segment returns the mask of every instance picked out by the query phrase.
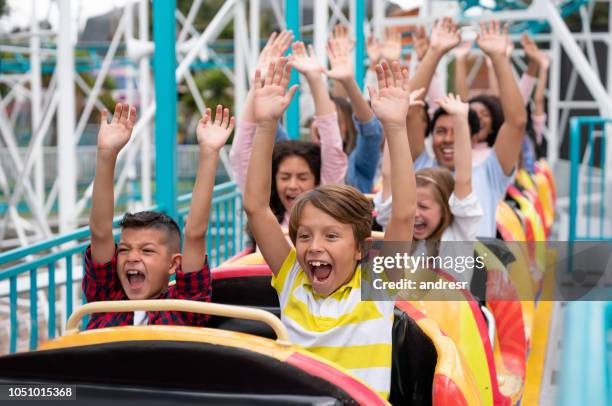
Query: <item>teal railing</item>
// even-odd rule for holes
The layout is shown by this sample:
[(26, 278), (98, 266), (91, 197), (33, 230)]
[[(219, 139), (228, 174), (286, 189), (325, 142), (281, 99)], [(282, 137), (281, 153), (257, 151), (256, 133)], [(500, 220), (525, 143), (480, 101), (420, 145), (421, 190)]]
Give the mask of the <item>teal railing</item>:
[[(559, 390), (557, 397), (557, 405), (570, 405), (587, 404), (593, 406), (612, 404), (612, 301), (589, 301), (585, 298), (581, 301), (568, 303), (565, 310), (562, 359)], [(607, 207), (606, 200), (612, 197), (606, 194), (606, 159), (607, 139), (606, 126), (612, 125), (612, 119), (599, 117), (573, 117), (570, 123), (570, 175), (569, 248), (571, 253), (575, 241), (584, 240), (608, 242), (612, 241), (612, 217)], [(611, 291), (605, 288), (599, 288), (591, 293), (592, 297), (609, 298)], [(573, 260), (570, 252), (568, 260), (568, 273), (573, 271)]]
[[(72, 313), (75, 304), (84, 300), (80, 286), (84, 268), (84, 253), (89, 243), (89, 228), (85, 227), (73, 232), (42, 242), (0, 254), (0, 301), (6, 301), (7, 295), (9, 305), (8, 348), (1, 346), (4, 337), (0, 337), (0, 351), (17, 352), (20, 339), (20, 326), (29, 326), (29, 350), (38, 348), (39, 338), (52, 339), (56, 336), (58, 321), (62, 326)], [(209, 256), (210, 267), (215, 267), (225, 260), (243, 250), (245, 218), (243, 214), (241, 195), (234, 182), (228, 182), (215, 186), (213, 195), (206, 249)], [(191, 193), (178, 198), (179, 212), (179, 225), (182, 231), (191, 198)], [(43, 321), (47, 322), (46, 333), (38, 329)], [(45, 315), (44, 320), (38, 320), (42, 309)], [(122, 217), (120, 216), (114, 219), (115, 228)], [(163, 211), (163, 207), (156, 206), (149, 209)], [(25, 309), (29, 306), (29, 312), (20, 311), (20, 307)], [(42, 305), (41, 298), (46, 302)]]
[[(606, 200), (610, 198), (606, 193), (606, 157), (607, 141), (606, 127), (612, 125), (612, 118), (592, 117), (572, 117), (570, 124), (570, 193), (569, 230), (568, 241), (583, 240), (589, 240), (612, 241), (612, 221), (609, 209), (606, 211)], [(586, 147), (582, 148), (586, 135)]]
[(589, 302), (583, 302), (568, 303), (565, 313), (563, 343), (560, 381), (556, 404), (563, 406), (585, 405), (594, 406), (607, 406), (612, 404), (612, 302), (595, 301)]

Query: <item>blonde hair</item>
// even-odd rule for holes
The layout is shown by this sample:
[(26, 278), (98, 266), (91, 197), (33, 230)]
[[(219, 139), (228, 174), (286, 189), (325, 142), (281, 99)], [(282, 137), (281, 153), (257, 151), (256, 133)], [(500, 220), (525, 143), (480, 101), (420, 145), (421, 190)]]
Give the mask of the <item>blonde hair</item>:
[(418, 170), (415, 175), (417, 187), (430, 187), (433, 192), (435, 201), (440, 205), (442, 214), (438, 227), (434, 231), (427, 239), (435, 241), (441, 239), (443, 233), (453, 221), (453, 216), (450, 210), (449, 201), (451, 195), (454, 189), (455, 182), (451, 173), (448, 169), (441, 167), (436, 167)]
[(364, 243), (371, 233), (372, 221), (372, 207), (371, 203), (365, 196), (352, 186), (342, 185), (327, 185), (317, 187), (301, 195), (293, 205), (289, 222), (289, 235), (294, 245), (296, 244), (297, 232), (302, 212), (305, 206), (309, 203), (338, 221), (342, 223), (351, 225), (356, 243), (363, 252), (364, 247)]

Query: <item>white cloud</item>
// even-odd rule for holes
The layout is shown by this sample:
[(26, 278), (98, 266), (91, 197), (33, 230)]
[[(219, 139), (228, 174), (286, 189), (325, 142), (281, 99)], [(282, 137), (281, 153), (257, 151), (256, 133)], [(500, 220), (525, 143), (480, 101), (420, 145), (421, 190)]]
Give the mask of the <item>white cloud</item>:
[[(9, 32), (15, 28), (28, 28), (30, 24), (34, 4), (37, 15), (39, 21), (47, 19), (55, 30), (59, 24), (59, 11), (57, 0), (8, 0), (9, 13), (0, 20), (0, 30), (3, 32)], [(71, 0), (71, 14), (73, 21), (79, 21), (75, 27), (73, 23), (74, 38), (76, 38), (76, 29), (81, 30), (89, 17), (104, 14), (116, 7), (123, 7), (130, 0), (106, 0), (102, 1), (88, 0)]]

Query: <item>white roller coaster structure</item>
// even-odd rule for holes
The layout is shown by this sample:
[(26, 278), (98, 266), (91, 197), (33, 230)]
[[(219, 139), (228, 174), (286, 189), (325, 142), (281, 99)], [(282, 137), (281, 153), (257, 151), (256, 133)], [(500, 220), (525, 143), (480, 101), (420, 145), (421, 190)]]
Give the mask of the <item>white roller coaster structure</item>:
[[(74, 48), (70, 33), (74, 23), (69, 0), (56, 0), (61, 22), (56, 33), (38, 29), (35, 0), (32, 0), (32, 22), (29, 32), (18, 34), (30, 42), (22, 45), (12, 45), (15, 35), (5, 34), (1, 36), (0, 51), (29, 56), (29, 71), (18, 74), (3, 74), (0, 79), (10, 89), (0, 98), (0, 146), (2, 159), (11, 161), (0, 164), (0, 189), (8, 206), (0, 220), (0, 247), (23, 246), (52, 236), (52, 224), (57, 221), (59, 233), (73, 230), (91, 195), (91, 185), (78, 197), (76, 183), (78, 142), (93, 111), (101, 109), (100, 93), (120, 43), (125, 42), (131, 63), (124, 72), (127, 77), (125, 91), (127, 102), (139, 101), (140, 113), (132, 141), (121, 157), (125, 162), (118, 177), (115, 197), (119, 196), (128, 179), (135, 174), (135, 156), (140, 154), (141, 200), (138, 207), (151, 206), (151, 120), (155, 114), (150, 59), (154, 46), (148, 37), (149, 1), (126, 2), (125, 9), (104, 57), (93, 86), (89, 87), (75, 71)], [(318, 0), (304, 3), (313, 8), (313, 25), (300, 27), (303, 31), (311, 30), (316, 54), (325, 62), (325, 46), (328, 33), (336, 22), (344, 23), (376, 34), (389, 25), (423, 24), (430, 25), (437, 17), (451, 13), (462, 21), (490, 18), (513, 21), (536, 20), (546, 21), (551, 28), (551, 34), (535, 34), (536, 41), (549, 43), (552, 70), (548, 95), (549, 126), (547, 131), (550, 162), (558, 162), (561, 140), (559, 134), (565, 133), (571, 108), (597, 109), (601, 115), (612, 116), (612, 6), (609, 6), (608, 31), (602, 34), (590, 31), (595, 0), (579, 6), (583, 32), (570, 32), (559, 13), (559, 4), (551, 0), (534, 0), (528, 8), (483, 13), (466, 17), (455, 2), (422, 0), (418, 17), (385, 17), (386, 1), (372, 1), (372, 20), (356, 21), (355, 10), (365, 0)], [(234, 111), (238, 116), (247, 92), (248, 79), (258, 57), (260, 41), (260, 13), (263, 5), (271, 8), (278, 27), (286, 28), (285, 7), (299, 7), (299, 1), (249, 0), (228, 0), (222, 5), (206, 28), (201, 32), (194, 28), (193, 22), (203, 0), (194, 0), (186, 16), (177, 10), (175, 17), (180, 27), (176, 41), (177, 59), (176, 84), (185, 82), (201, 114), (206, 106), (189, 67), (196, 60), (215, 60), (217, 56), (210, 46), (227, 24), (234, 23), (234, 68), (222, 68), (234, 87)], [(43, 145), (54, 117), (57, 123), (57, 178), (50, 190), (45, 183)], [(30, 105), (31, 136), (27, 148), (19, 148), (15, 134), (15, 122), (26, 99)], [(56, 66), (51, 80), (45, 87), (41, 80), (41, 63), (47, 58), (55, 58)], [(561, 83), (561, 65), (562, 47), (574, 66), (568, 83)], [(573, 101), (578, 75), (591, 93), (591, 101)], [(594, 46), (596, 42), (604, 43), (607, 51), (606, 71), (600, 73)], [(77, 86), (88, 96), (78, 115), (74, 94)], [(16, 207), (24, 199), (32, 218), (23, 218)], [(41, 38), (55, 38), (57, 49), (41, 47)], [(48, 215), (57, 199), (59, 209), (57, 219)], [(521, 51), (515, 51), (515, 64), (522, 69)], [(138, 36), (135, 32), (133, 13), (138, 17)], [(612, 156), (612, 141), (608, 146), (608, 156)], [(16, 234), (16, 239), (7, 239), (9, 232)], [(342, 12), (348, 8), (348, 16)], [(560, 96), (565, 88), (565, 97)]]

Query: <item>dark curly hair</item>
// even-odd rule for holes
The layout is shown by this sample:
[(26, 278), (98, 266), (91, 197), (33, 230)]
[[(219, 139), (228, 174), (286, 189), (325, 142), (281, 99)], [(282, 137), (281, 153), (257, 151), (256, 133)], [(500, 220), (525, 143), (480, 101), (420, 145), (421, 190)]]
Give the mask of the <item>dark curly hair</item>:
[(281, 201), (277, 191), (276, 182), (276, 175), (283, 160), (292, 156), (297, 156), (303, 158), (307, 163), (315, 178), (315, 185), (320, 185), (321, 157), (320, 146), (314, 143), (294, 140), (288, 140), (275, 143), (272, 160), (272, 179), (270, 201), (270, 206), (278, 221), (282, 224), (286, 210)]
[(469, 100), (469, 103), (478, 102), (482, 103), (487, 109), (489, 111), (491, 118), (491, 132), (487, 136), (486, 143), (491, 147), (494, 145), (498, 132), (504, 121), (504, 117), (502, 108), (501, 103), (498, 97), (493, 96), (489, 95), (479, 95)]
[[(470, 108), (468, 112), (468, 122), (470, 130), (470, 136), (474, 136), (480, 129), (480, 122), (478, 116), (475, 111)], [(442, 116), (449, 115), (446, 111), (440, 107), (434, 113), (431, 120), (429, 132), (433, 133), (437, 120)]]

